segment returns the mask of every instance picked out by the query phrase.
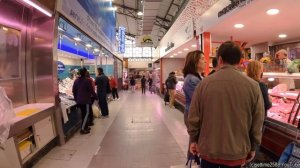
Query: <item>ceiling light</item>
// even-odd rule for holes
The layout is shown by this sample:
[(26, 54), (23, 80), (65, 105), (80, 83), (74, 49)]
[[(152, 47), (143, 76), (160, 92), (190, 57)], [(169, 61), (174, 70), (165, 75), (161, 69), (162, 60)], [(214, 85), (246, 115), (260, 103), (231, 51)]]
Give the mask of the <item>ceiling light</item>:
[(99, 52), (100, 50), (97, 48), (94, 49), (95, 52)]
[(177, 52), (180, 54), (183, 52), (181, 51)]
[(23, 0), (24, 2), (38, 10), (46, 15), (50, 17), (53, 15), (45, 9), (44, 9), (35, 3), (29, 0)]
[(239, 29), (244, 27), (244, 25), (242, 24), (235, 24), (234, 26), (235, 28), (239, 28)]
[(74, 37), (73, 39), (77, 41), (81, 41), (82, 40), (78, 37)]
[(93, 46), (90, 44), (86, 44), (87, 45), (85, 46), (89, 48)]
[(116, 11), (117, 9), (116, 5), (115, 7), (111, 7), (111, 11), (112, 10)]
[(266, 13), (269, 15), (275, 15), (279, 13), (279, 10), (277, 9), (269, 9)]
[(285, 34), (279, 34), (278, 37), (281, 38), (286, 38), (288, 36)]
[(4, 27), (1, 28), (5, 31), (8, 31), (8, 28)]
[(142, 16), (143, 14), (144, 13), (140, 11), (137, 13), (138, 16)]
[(174, 55), (170, 56), (172, 58), (175, 56), (172, 56)]
[(175, 56), (177, 56), (176, 52), (174, 55)]
[(269, 81), (271, 82), (275, 80), (275, 78), (268, 78), (268, 82)]
[(188, 51), (190, 49), (186, 48), (185, 47), (184, 51)]
[(194, 47), (194, 48), (198, 46), (195, 44), (190, 47)]

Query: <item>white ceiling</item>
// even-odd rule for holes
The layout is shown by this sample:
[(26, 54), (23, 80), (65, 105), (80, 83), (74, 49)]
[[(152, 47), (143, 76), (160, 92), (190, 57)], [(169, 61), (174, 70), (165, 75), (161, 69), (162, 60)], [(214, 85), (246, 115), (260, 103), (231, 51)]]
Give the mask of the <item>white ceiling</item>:
[[(256, 0), (247, 6), (246, 6), (239, 11), (226, 18), (208, 30), (213, 36), (226, 37), (230, 40), (230, 36), (232, 36), (234, 41), (235, 40), (244, 42), (248, 42), (248, 46), (264, 42), (279, 43), (300, 39), (300, 0)], [(276, 8), (280, 10), (279, 14), (271, 16), (266, 14), (266, 10)], [(237, 29), (232, 26), (237, 23), (241, 23), (245, 25), (245, 27), (241, 29)], [(281, 39), (277, 36), (282, 33), (287, 34), (287, 39)]]

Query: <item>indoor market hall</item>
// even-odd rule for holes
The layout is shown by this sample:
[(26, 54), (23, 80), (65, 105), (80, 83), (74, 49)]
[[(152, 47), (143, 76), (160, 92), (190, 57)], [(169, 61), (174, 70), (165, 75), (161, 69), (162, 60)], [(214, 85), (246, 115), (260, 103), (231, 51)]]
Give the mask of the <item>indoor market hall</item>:
[(300, 0), (0, 0), (0, 168), (270, 168), (300, 168), (300, 22), (299, 18)]

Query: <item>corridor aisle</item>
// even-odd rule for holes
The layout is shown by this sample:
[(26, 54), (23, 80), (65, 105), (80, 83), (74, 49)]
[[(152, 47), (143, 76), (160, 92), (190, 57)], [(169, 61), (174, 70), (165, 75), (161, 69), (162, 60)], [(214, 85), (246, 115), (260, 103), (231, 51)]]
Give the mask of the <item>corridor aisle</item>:
[(85, 135), (76, 134), (67, 144), (60, 147), (56, 147), (45, 156), (34, 168), (103, 168), (169, 168), (172, 166), (186, 163), (185, 153), (186, 153), (188, 138), (185, 127), (183, 123), (183, 113), (175, 109), (171, 109), (164, 105), (163, 101), (158, 95), (147, 93), (143, 95), (139, 92), (132, 93), (128, 92), (121, 92), (119, 101), (114, 101), (109, 103), (110, 117), (106, 119), (96, 119), (95, 124), (92, 128), (91, 134)]

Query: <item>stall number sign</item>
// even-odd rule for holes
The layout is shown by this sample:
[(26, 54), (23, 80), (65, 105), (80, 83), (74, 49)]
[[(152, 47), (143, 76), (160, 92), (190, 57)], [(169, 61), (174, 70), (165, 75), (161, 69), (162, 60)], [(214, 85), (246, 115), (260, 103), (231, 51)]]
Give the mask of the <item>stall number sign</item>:
[(59, 74), (63, 73), (65, 70), (65, 66), (62, 62), (58, 61), (57, 63), (57, 67), (58, 73)]
[(125, 28), (123, 27), (119, 27), (119, 32), (118, 30), (119, 36), (119, 53), (124, 54), (125, 52)]

